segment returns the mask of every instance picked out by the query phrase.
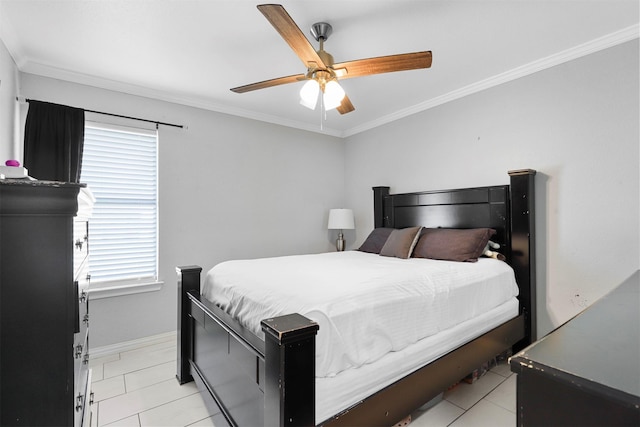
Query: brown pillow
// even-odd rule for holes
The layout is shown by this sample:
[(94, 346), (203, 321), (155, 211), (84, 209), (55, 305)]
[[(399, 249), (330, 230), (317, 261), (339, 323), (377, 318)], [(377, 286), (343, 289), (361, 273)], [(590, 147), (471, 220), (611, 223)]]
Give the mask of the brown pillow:
[(392, 231), (380, 252), (380, 255), (385, 256), (403, 258), (405, 259), (410, 257), (420, 235), (420, 231), (423, 227), (409, 227), (411, 228), (400, 229), (396, 229)]
[(362, 245), (358, 250), (361, 251), (370, 253), (379, 254), (381, 250), (388, 238), (391, 233), (394, 229), (381, 227), (373, 230)]
[(469, 229), (428, 229), (424, 228), (414, 250), (412, 256), (418, 258), (428, 258), (442, 260), (475, 262), (482, 253), (489, 240), (496, 232), (494, 229), (487, 228)]

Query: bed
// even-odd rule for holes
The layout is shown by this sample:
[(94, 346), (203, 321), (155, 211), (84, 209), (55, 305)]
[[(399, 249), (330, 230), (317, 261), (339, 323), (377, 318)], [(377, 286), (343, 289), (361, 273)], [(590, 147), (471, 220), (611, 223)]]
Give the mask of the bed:
[[(384, 317), (384, 310), (363, 310), (362, 317), (350, 317), (342, 323), (353, 326), (352, 336), (332, 327), (340, 321), (328, 317), (316, 306), (294, 305), (275, 290), (257, 297), (258, 302), (272, 301), (246, 310), (237, 304), (246, 297), (235, 295), (218, 283), (220, 278), (229, 276), (233, 262), (214, 267), (202, 280), (200, 266), (178, 266), (178, 345), (177, 378), (181, 384), (194, 380), (211, 409), (220, 410), (227, 424), (245, 426), (324, 425), (328, 426), (393, 425), (489, 360), (509, 349), (520, 350), (535, 340), (535, 267), (534, 170), (509, 171), (510, 184), (460, 189), (391, 194), (388, 187), (373, 187), (374, 225), (376, 229), (408, 230), (418, 226), (428, 229), (494, 229), (491, 240), (499, 244), (507, 264), (493, 259), (480, 259), (474, 263), (393, 258), (357, 251), (323, 254), (316, 257), (351, 268), (360, 264), (368, 273), (358, 286), (371, 286), (372, 294), (384, 293), (390, 286), (377, 284), (376, 268), (383, 262), (403, 271), (432, 264), (441, 269), (452, 264), (462, 265), (475, 278), (477, 270), (497, 271), (500, 277), (513, 276), (513, 290), (505, 283), (506, 295), (460, 320), (442, 322), (425, 332), (433, 323), (414, 306), (418, 298), (408, 299), (397, 324)], [(425, 311), (467, 312), (471, 300), (491, 299), (486, 289), (474, 282), (469, 287), (472, 291), (460, 300), (456, 309), (435, 307)], [(338, 276), (309, 275), (307, 282), (328, 280), (336, 290), (338, 301), (356, 306), (342, 290), (341, 276), (354, 276), (349, 269)], [(353, 344), (362, 337), (369, 337), (380, 323), (394, 328), (366, 344)], [(325, 298), (323, 293), (311, 294), (312, 300), (327, 307), (341, 306)], [(230, 278), (230, 283), (254, 281), (254, 277), (247, 275)], [(253, 270), (243, 261), (237, 261), (236, 270)], [(455, 277), (448, 286), (462, 289), (461, 280)], [(415, 295), (416, 290), (402, 283), (404, 293)], [(290, 264), (291, 260), (279, 258), (272, 270), (281, 270), (277, 262)], [(308, 262), (307, 256), (298, 256), (296, 262)], [(454, 294), (449, 287), (443, 294)], [(324, 356), (336, 352), (336, 358)], [(396, 297), (384, 294), (388, 300)]]

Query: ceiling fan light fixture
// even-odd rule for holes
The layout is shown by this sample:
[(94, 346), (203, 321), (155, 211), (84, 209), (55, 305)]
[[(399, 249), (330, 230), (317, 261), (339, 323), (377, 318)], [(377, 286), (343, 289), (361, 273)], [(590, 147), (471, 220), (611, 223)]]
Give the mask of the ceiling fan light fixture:
[(276, 4), (262, 4), (257, 6), (258, 9), (282, 37), (307, 68), (307, 73), (287, 76), (258, 82), (230, 89), (236, 93), (243, 93), (255, 90), (312, 79), (317, 83), (308, 82), (301, 91), (301, 104), (311, 109), (316, 108), (319, 91), (323, 92), (323, 102), (325, 110), (336, 108), (340, 114), (345, 114), (356, 110), (351, 102), (337, 82), (330, 83), (338, 78), (349, 78), (400, 71), (430, 68), (432, 61), (432, 51), (424, 51), (375, 57), (344, 62), (336, 64), (331, 55), (324, 50), (324, 44), (332, 33), (332, 26), (325, 22), (319, 22), (312, 25), (311, 32), (314, 39), (319, 42), (319, 50), (315, 49), (282, 5)]
[(334, 109), (340, 106), (342, 101), (345, 96), (345, 91), (336, 80), (332, 80), (325, 84), (323, 99), (324, 106), (326, 110)]
[(312, 110), (314, 110), (316, 106), (320, 89), (319, 83), (313, 79), (309, 79), (303, 86), (300, 91), (300, 104)]

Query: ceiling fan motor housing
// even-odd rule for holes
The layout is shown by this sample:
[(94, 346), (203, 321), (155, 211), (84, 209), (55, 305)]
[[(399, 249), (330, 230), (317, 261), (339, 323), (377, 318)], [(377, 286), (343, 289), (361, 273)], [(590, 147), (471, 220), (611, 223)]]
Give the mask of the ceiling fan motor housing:
[(310, 32), (317, 42), (321, 40), (326, 41), (332, 33), (332, 27), (329, 23), (323, 22), (314, 23), (311, 27)]

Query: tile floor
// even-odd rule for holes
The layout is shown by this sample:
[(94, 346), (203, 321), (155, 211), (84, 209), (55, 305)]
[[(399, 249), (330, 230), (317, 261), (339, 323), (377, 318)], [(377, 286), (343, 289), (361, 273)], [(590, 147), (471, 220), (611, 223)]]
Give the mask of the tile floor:
[[(91, 359), (90, 364), (93, 374), (94, 403), (92, 407), (92, 426), (208, 426), (225, 425), (219, 422), (221, 415), (208, 412), (194, 383), (179, 386), (175, 378), (176, 366), (176, 347), (175, 338), (163, 338), (132, 350)], [(507, 364), (503, 363), (492, 369), (472, 385), (462, 383), (444, 394), (442, 402), (427, 410), (418, 410), (412, 416), (410, 427), (445, 426), (457, 427), (470, 426), (490, 426), (495, 427), (516, 425), (516, 413), (515, 376), (511, 373)]]

